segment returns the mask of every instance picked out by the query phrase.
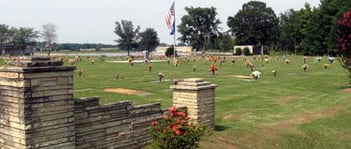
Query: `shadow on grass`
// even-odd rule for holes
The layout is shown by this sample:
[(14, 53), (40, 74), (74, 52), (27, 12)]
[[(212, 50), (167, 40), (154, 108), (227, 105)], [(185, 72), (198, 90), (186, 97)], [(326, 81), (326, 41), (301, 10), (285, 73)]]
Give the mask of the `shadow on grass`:
[(348, 83), (350, 84), (340, 86), (339, 88), (342, 90), (345, 89), (350, 89), (351, 87), (351, 83)]
[(231, 128), (226, 126), (220, 125), (215, 125), (215, 129), (213, 130), (218, 131), (224, 131), (229, 128)]

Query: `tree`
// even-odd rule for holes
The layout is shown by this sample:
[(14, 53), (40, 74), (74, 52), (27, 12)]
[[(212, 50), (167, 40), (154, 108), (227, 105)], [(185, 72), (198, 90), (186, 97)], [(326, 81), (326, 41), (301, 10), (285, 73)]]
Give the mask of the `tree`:
[(8, 26), (9, 25), (1, 24), (0, 25), (0, 53), (1, 51), (0, 55), (1, 54), (3, 53), (3, 49), (4, 43), (8, 40), (10, 35), (9, 34), (10, 30)]
[(297, 38), (298, 31), (297, 33), (298, 28), (295, 26), (297, 23), (296, 15), (297, 13), (295, 10), (291, 9), (287, 11), (281, 14), (280, 13), (279, 22), (279, 33), (278, 44), (278, 48), (286, 50), (286, 52), (291, 52), (289, 53), (295, 52), (296, 46), (298, 41)]
[(340, 57), (340, 59), (339, 59), (342, 65), (342, 67), (349, 71), (349, 75), (351, 79), (351, 22), (351, 10), (345, 13), (344, 12), (343, 18), (337, 21), (337, 40), (335, 44), (337, 49), (338, 49), (338, 53)]
[(53, 47), (52, 48), (53, 43), (57, 40), (56, 27), (54, 24), (48, 23), (42, 26), (43, 31), (41, 32), (41, 36), (46, 44), (45, 43), (45, 48), (50, 51)]
[(213, 39), (216, 38), (219, 32), (218, 30), (218, 26), (221, 22), (216, 17), (217, 13), (215, 8), (214, 7), (208, 8), (202, 8), (198, 7), (196, 8), (190, 7), (186, 7), (185, 10), (186, 10), (188, 14), (183, 16), (181, 19), (181, 23), (178, 27), (178, 31), (182, 36), (178, 39), (192, 46), (193, 49), (199, 50), (201, 49), (206, 50), (206, 47), (214, 41)]
[(232, 50), (234, 45), (235, 45), (235, 42), (233, 38), (229, 34), (225, 33), (223, 34), (219, 34), (219, 35), (216, 39), (216, 44), (220, 50), (221, 51), (227, 51)]
[(336, 39), (336, 35), (337, 25), (334, 23), (338, 20), (342, 18), (344, 13), (348, 11), (351, 7), (351, 1), (339, 0), (321, 0), (320, 11), (319, 20), (321, 20), (321, 26), (325, 32), (324, 36), (323, 37), (323, 45), (328, 51), (329, 52), (335, 48), (334, 45)]
[(305, 9), (301, 10), (299, 14), (301, 22), (305, 22), (301, 28), (301, 32), (302, 38), (301, 42), (298, 46), (298, 50), (304, 54), (315, 55), (322, 55), (334, 51), (334, 45), (336, 38), (336, 30), (337, 26), (335, 22), (339, 19), (341, 19), (344, 12), (348, 11), (351, 6), (351, 1), (337, 0), (321, 0), (320, 8), (313, 8), (312, 10), (308, 4), (305, 5)]
[(149, 52), (152, 50), (154, 50), (160, 43), (157, 33), (154, 29), (150, 28), (147, 28), (145, 31), (140, 33), (140, 39), (141, 37), (139, 44), (140, 48), (145, 49)]
[(260, 45), (258, 44), (268, 45), (274, 41), (277, 36), (276, 34), (277, 32), (278, 20), (274, 12), (271, 7), (266, 7), (265, 3), (257, 1), (251, 1), (244, 4), (241, 10), (236, 14), (232, 17), (228, 17), (227, 25), (230, 29), (230, 32), (236, 37), (238, 45), (239, 44)]
[(323, 37), (325, 33), (325, 32), (321, 26), (323, 25), (318, 15), (318, 13), (319, 9), (317, 8), (312, 9), (310, 5), (311, 4), (305, 3), (305, 8), (300, 10), (298, 13), (298, 18), (299, 24), (298, 22), (299, 28), (299, 34), (301, 37), (301, 43), (300, 41), (297, 48), (297, 52), (302, 54), (305, 55), (313, 55), (322, 53), (324, 52), (317, 52), (324, 48), (320, 45), (323, 41)]
[(131, 21), (123, 20), (120, 21), (122, 22), (116, 22), (115, 21), (116, 25), (114, 32), (119, 38), (118, 40), (114, 40), (118, 43), (118, 47), (123, 50), (128, 50), (128, 57), (130, 54), (130, 49), (138, 47), (137, 46), (138, 36), (140, 28), (138, 25), (136, 29), (135, 30)]
[(39, 32), (33, 30), (35, 29), (31, 28), (20, 27), (20, 28), (15, 30), (15, 32), (13, 42), (15, 46), (14, 49), (19, 50), (24, 50), (30, 46), (34, 46), (34, 45), (36, 42), (36, 40), (39, 36)]
[(169, 57), (173, 56), (174, 58), (174, 54), (176, 58), (178, 55), (177, 56), (177, 51), (174, 51), (174, 46), (173, 45), (169, 47), (166, 49), (165, 55), (168, 57)]

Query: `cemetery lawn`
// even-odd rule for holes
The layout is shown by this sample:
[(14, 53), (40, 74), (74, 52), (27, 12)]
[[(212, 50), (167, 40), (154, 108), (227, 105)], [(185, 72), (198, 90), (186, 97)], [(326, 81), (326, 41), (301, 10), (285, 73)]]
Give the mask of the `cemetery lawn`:
[[(326, 69), (322, 68), (324, 64), (328, 63), (327, 57), (323, 57), (321, 62), (316, 63), (315, 57), (309, 57), (307, 61), (309, 68), (305, 73), (302, 68), (303, 56), (287, 56), (290, 60), (291, 64), (285, 64), (281, 57), (271, 56), (271, 60), (268, 64), (260, 60), (253, 61), (251, 57), (247, 57), (254, 65), (254, 70), (259, 70), (262, 74), (258, 80), (241, 78), (247, 76), (252, 72), (245, 66), (242, 58), (238, 59), (234, 65), (231, 61), (233, 57), (227, 57), (226, 62), (222, 67), (217, 60), (218, 71), (214, 77), (209, 70), (210, 62), (206, 60), (199, 60), (199, 56), (195, 62), (192, 58), (188, 61), (184, 59), (180, 61), (179, 68), (166, 62), (152, 63), (152, 71), (148, 71), (147, 64), (137, 63), (132, 66), (127, 63), (109, 63), (105, 61), (126, 59), (121, 57), (115, 58), (106, 58), (103, 62), (97, 57), (89, 57), (95, 60), (95, 65), (91, 65), (87, 57), (82, 57), (82, 61), (77, 64), (77, 70), (81, 69), (85, 72), (80, 78), (76, 70), (74, 74), (74, 94), (75, 98), (99, 96), (101, 104), (126, 100), (130, 100), (136, 105), (157, 102), (161, 102), (164, 109), (172, 105), (172, 90), (168, 88), (172, 83), (173, 78), (183, 79), (188, 78), (201, 78), (219, 86), (215, 90), (216, 100), (216, 128), (214, 134), (204, 139), (199, 147), (208, 149), (217, 148), (351, 148), (351, 92), (347, 91), (349, 80), (347, 71), (343, 69), (337, 61)], [(141, 91), (145, 94), (130, 95), (103, 91), (107, 88), (119, 88)], [(162, 82), (158, 82), (158, 72), (164, 73), (165, 77)], [(272, 70), (277, 70), (277, 77), (273, 76)], [(195, 66), (197, 71), (192, 71)], [(118, 72), (118, 80), (115, 79)]]

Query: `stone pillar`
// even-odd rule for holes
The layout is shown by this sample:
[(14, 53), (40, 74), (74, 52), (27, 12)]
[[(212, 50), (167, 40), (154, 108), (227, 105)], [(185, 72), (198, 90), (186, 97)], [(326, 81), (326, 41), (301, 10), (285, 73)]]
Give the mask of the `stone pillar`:
[(186, 106), (188, 115), (193, 121), (196, 124), (204, 125), (209, 126), (213, 128), (215, 127), (215, 89), (218, 85), (207, 82), (200, 78), (192, 78), (188, 79), (184, 79), (183, 81), (177, 83), (177, 85), (173, 85), (169, 88), (173, 88), (173, 106), (177, 107)]
[(20, 149), (43, 148), (49, 149), (66, 148), (75, 148), (74, 115), (73, 86), (73, 71), (76, 67), (69, 67), (63, 66), (63, 62), (59, 61), (53, 61), (48, 57), (20, 57), (15, 61), (6, 66), (0, 67), (0, 149)]

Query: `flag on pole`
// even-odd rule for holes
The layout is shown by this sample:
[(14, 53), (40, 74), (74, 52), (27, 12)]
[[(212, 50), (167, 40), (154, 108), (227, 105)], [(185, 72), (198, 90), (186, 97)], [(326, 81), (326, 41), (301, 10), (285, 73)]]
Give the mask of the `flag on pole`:
[(167, 13), (166, 17), (165, 18), (166, 24), (169, 29), (172, 29), (172, 25), (171, 22), (172, 16), (176, 15), (175, 14), (175, 10), (174, 5), (175, 5), (175, 1), (173, 1), (171, 6)]
[(171, 30), (170, 35), (174, 35), (175, 31), (175, 21), (173, 21), (173, 24)]

